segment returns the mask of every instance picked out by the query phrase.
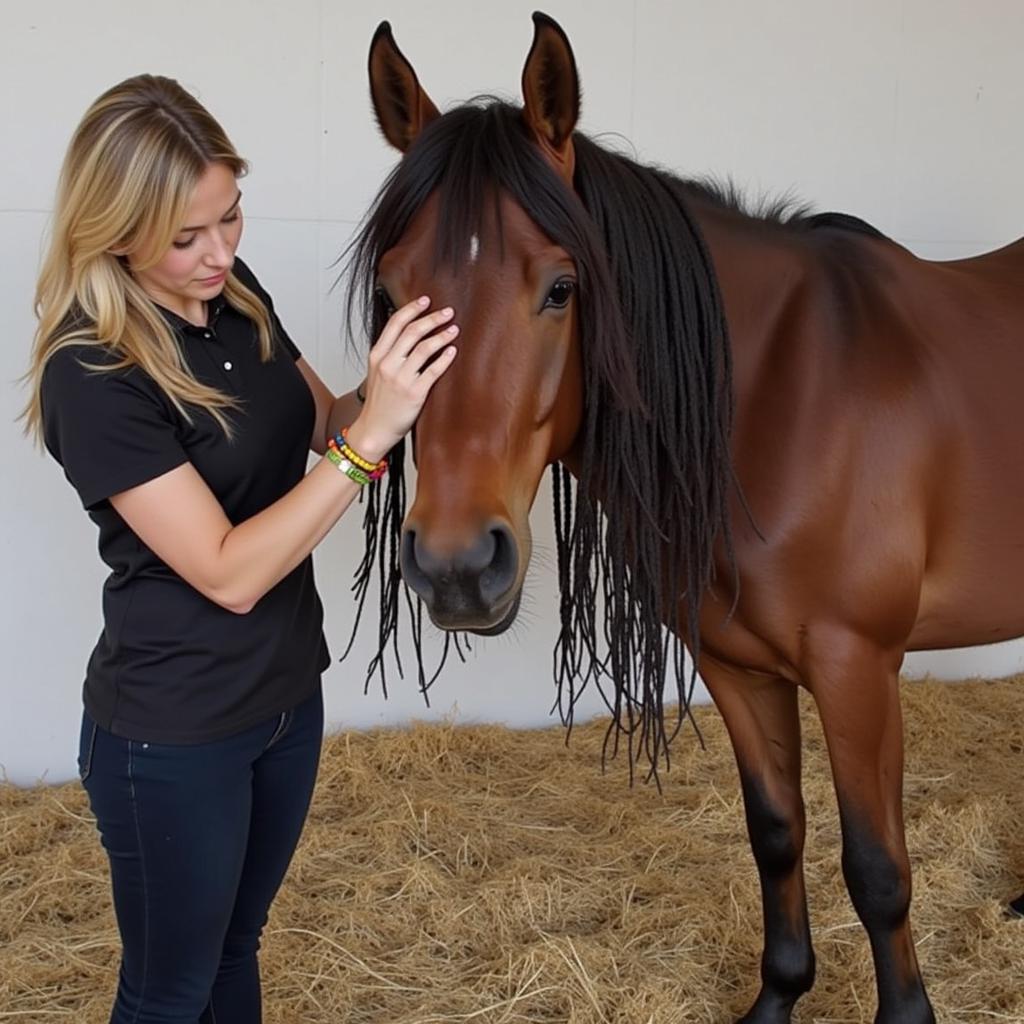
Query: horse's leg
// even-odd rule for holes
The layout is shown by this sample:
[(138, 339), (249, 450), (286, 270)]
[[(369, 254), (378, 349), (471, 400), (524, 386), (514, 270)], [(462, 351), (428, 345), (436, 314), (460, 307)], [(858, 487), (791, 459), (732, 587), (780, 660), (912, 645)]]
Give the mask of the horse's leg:
[(729, 730), (739, 770), (751, 845), (761, 880), (764, 930), (764, 948), (761, 965), (762, 988), (754, 1004), (740, 1024), (788, 1024), (795, 1001), (813, 985), (815, 967), (807, 911), (802, 859), (805, 831), (804, 807), (800, 787), (800, 731), (796, 687), (790, 682), (736, 671), (708, 658), (702, 658), (701, 673)]
[(911, 876), (902, 812), (903, 738), (898, 676), (899, 656), (884, 653), (856, 636), (832, 636), (827, 643), (810, 651), (807, 674), (819, 710), (830, 755), (839, 807), (843, 841), (842, 867), (852, 902), (869, 936), (875, 968), (878, 997), (876, 1024), (933, 1024), (935, 1019), (920, 973), (910, 928)]

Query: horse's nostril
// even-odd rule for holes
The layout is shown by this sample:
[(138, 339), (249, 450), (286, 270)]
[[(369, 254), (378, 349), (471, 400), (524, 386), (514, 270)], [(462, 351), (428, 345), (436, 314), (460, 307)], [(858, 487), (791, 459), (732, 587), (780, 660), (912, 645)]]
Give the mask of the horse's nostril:
[(489, 564), (480, 574), (479, 585), (481, 597), (485, 603), (492, 605), (496, 603), (507, 594), (515, 579), (517, 567), (516, 544), (509, 528), (503, 525), (498, 525), (490, 530), (489, 535), (491, 541), (492, 553)]
[(407, 529), (402, 533), (400, 551), (400, 566), (403, 578), (410, 588), (421, 598), (429, 603), (433, 595), (433, 588), (430, 578), (420, 565), (418, 560), (416, 548), (416, 531), (412, 529)]
[(453, 558), (453, 569), (467, 578), (479, 578), (481, 574), (487, 571), (494, 562), (496, 543), (493, 530), (480, 534), (473, 544), (469, 546)]

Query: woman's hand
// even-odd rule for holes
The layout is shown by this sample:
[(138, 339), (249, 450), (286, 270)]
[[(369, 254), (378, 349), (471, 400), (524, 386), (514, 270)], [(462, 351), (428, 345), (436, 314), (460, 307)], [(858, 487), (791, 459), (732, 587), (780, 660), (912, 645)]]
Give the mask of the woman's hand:
[(365, 404), (359, 416), (349, 429), (349, 440), (353, 448), (366, 459), (377, 462), (409, 431), (416, 419), (432, 386), (450, 366), (457, 350), (451, 344), (460, 329), (449, 322), (453, 315), (452, 308), (447, 308), (428, 314), (429, 298), (422, 297), (405, 305), (392, 314), (369, 354)]

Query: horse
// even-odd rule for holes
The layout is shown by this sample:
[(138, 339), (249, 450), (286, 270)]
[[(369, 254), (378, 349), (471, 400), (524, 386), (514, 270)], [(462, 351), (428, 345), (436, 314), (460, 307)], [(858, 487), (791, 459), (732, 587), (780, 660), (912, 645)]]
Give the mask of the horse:
[[(688, 712), (694, 677), (682, 667), (684, 647), (724, 719), (737, 761), (749, 837), (764, 897), (760, 988), (744, 1024), (785, 1024), (816, 975), (802, 864), (805, 831), (797, 691), (809, 691), (823, 726), (840, 813), (844, 880), (873, 952), (879, 1024), (934, 1022), (910, 930), (911, 878), (902, 814), (903, 747), (898, 674), (905, 651), (984, 644), (1024, 634), (1024, 465), (1018, 456), (1019, 392), (1024, 370), (1024, 242), (975, 258), (941, 263), (922, 260), (856, 217), (786, 204), (752, 211), (732, 189), (645, 165), (578, 132), (580, 89), (574, 54), (561, 26), (538, 12), (522, 76), (522, 106), (485, 96), (440, 114), (384, 21), (370, 44), (369, 79), (375, 117), (386, 140), (402, 154), (352, 245), (349, 301), (375, 338), (390, 310), (423, 293), (454, 307), (461, 327), (459, 355), (429, 396), (411, 439), (418, 474), (414, 501), (406, 511), (402, 447), (393, 454), (392, 480), (369, 497), (367, 572), (376, 562), (383, 577), (381, 648), (393, 640), (402, 590), (447, 635), (501, 633), (515, 620), (531, 551), (528, 515), (547, 466), (553, 469), (561, 624), (554, 669), (568, 711), (587, 682), (607, 688), (615, 732), (656, 771)], [(674, 713), (662, 694), (674, 668), (680, 700)]]

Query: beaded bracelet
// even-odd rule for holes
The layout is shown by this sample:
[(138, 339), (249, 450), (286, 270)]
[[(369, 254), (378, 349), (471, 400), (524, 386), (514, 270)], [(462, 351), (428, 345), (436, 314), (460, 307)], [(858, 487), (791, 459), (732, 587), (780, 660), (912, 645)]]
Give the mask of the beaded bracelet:
[(379, 479), (388, 471), (388, 460), (386, 456), (379, 463), (372, 463), (357, 453), (348, 442), (348, 433), (347, 428), (343, 428), (341, 432), (328, 442), (328, 446), (336, 448), (341, 455), (368, 474), (369, 478), (373, 480)]
[(348, 433), (346, 428), (343, 428), (339, 435), (336, 435), (335, 440), (336, 445), (357, 465), (369, 472), (371, 472), (378, 468), (378, 464), (374, 464), (358, 454), (348, 442)]
[(340, 447), (334, 439), (329, 439), (328, 444), (328, 450), (336, 453), (338, 457), (345, 459), (352, 464), (371, 480), (376, 480), (381, 478), (387, 470), (387, 466), (373, 465), (356, 453), (346, 444)]
[(364, 471), (340, 454), (336, 447), (330, 446), (325, 453), (325, 457), (341, 471), (360, 486), (364, 486), (370, 482), (370, 478)]

